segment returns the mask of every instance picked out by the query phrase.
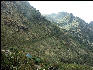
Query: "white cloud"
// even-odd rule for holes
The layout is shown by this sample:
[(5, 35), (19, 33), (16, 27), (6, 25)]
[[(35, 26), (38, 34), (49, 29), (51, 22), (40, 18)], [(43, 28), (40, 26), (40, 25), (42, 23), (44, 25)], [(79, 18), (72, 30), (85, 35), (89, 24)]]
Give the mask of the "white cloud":
[(30, 1), (28, 2), (38, 10), (42, 13), (40, 14), (48, 14), (60, 12), (64, 11), (65, 12), (72, 13), (76, 16), (80, 17), (81, 18), (87, 22), (90, 23), (88, 22), (93, 21), (93, 1)]

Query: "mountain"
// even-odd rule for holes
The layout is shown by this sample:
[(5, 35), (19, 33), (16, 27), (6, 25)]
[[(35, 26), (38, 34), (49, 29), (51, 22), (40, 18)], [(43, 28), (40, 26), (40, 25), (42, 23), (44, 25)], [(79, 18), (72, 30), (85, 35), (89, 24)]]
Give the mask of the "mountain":
[(93, 29), (93, 22), (92, 20), (89, 24), (89, 27)]
[(75, 39), (80, 43), (83, 44), (89, 48), (90, 48), (91, 51), (93, 51), (92, 49), (93, 49), (92, 45), (93, 47), (92, 42), (93, 44), (93, 36), (92, 38), (93, 34), (93, 25), (92, 24), (93, 22), (90, 22), (90, 24), (86, 23), (85, 21), (78, 17), (75, 17), (72, 13), (62, 12), (58, 12), (60, 13), (53, 15), (55, 14), (44, 15), (46, 18), (48, 20), (60, 27), (62, 29), (64, 29), (68, 31), (74, 38)]
[[(80, 25), (81, 26), (83, 25), (84, 26), (84, 25), (87, 25), (87, 23), (86, 22), (78, 17), (75, 17), (75, 16), (74, 17), (72, 13), (67, 13), (67, 12), (60, 12), (56, 14), (43, 15), (46, 17), (46, 19), (57, 24), (60, 27), (64, 29), (68, 30), (72, 28), (76, 29)], [(81, 22), (82, 24), (80, 24)], [(51, 19), (53, 19), (51, 20)], [(52, 20), (53, 20), (53, 21)]]
[[(1, 70), (12, 70), (16, 69), (21, 70), (27, 69), (25, 70), (34, 70), (39, 69), (44, 70), (63, 70), (61, 69), (68, 70), (77, 70), (75, 69), (82, 70), (88, 70), (86, 69), (92, 70), (93, 62), (93, 49), (91, 45), (86, 45), (88, 44), (84, 42), (84, 44), (79, 41), (77, 36), (79, 35), (77, 34), (76, 33), (74, 38), (73, 34), (74, 36), (74, 33), (71, 34), (71, 33), (70, 29), (69, 31), (65, 29), (60, 28), (59, 26), (46, 19), (46, 17), (42, 16), (40, 12), (30, 5), (28, 2), (24, 1), (2, 1), (1, 4)], [(32, 56), (31, 57), (30, 59), (26, 57), (26, 53), (28, 56), (27, 52), (28, 53)], [(65, 12), (64, 15), (63, 14), (62, 19), (66, 14)], [(63, 21), (65, 22), (69, 22), (64, 19)], [(83, 39), (83, 37), (79, 39), (82, 41)], [(85, 24), (84, 20), (83, 22), (82, 20), (81, 22)], [(93, 42), (92, 39), (91, 42)], [(80, 25), (82, 26), (81, 23)], [(86, 24), (87, 26), (87, 23)]]

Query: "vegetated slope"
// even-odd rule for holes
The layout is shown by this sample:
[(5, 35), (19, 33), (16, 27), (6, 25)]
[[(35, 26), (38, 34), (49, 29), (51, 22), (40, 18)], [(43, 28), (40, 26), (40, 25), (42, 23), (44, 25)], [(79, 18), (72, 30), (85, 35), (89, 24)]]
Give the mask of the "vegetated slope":
[[(21, 1), (2, 1), (1, 4), (1, 50), (10, 50), (10, 52), (12, 52), (16, 53), (22, 51), (24, 51), (20, 54), (21, 53), (16, 54), (17, 56), (13, 55), (10, 56), (14, 56), (19, 60), (17, 61), (12, 63), (11, 59), (14, 60), (16, 59), (14, 59), (6, 55), (3, 55), (3, 51), (2, 54), (2, 63), (1, 61), (2, 70), (8, 67), (10, 70), (12, 67), (13, 66), (19, 68), (25, 68), (21, 66), (22, 64), (21, 60), (22, 61), (27, 60), (26, 59), (25, 55), (28, 53), (29, 53), (33, 56), (31, 57), (38, 57), (45, 61), (42, 63), (46, 62), (44, 63), (55, 64), (66, 63), (82, 64), (93, 66), (93, 52), (89, 50), (91, 49), (87, 49), (85, 48), (87, 47), (80, 43), (76, 40), (74, 38), (67, 30), (61, 29), (58, 26), (54, 25), (49, 21), (44, 18), (40, 13), (40, 12), (31, 6), (30, 5), (28, 2)], [(29, 66), (29, 64), (31, 65), (34, 62), (30, 63), (31, 60), (30, 60), (28, 65), (28, 63), (26, 64), (27, 65), (23, 64), (24, 66)], [(69, 66), (68, 70), (71, 69), (73, 70), (73, 67)], [(77, 67), (76, 65), (75, 69), (79, 69)], [(22, 56), (18, 56), (19, 55), (18, 54), (22, 55)], [(64, 65), (64, 69), (66, 69), (65, 67)], [(21, 59), (19, 57), (23, 58)], [(47, 67), (47, 66), (48, 65), (44, 66)], [(59, 69), (61, 67), (60, 65)], [(83, 67), (86, 68), (86, 67), (87, 66)], [(33, 66), (32, 70), (34, 68)], [(17, 63), (19, 64), (14, 64)], [(9, 65), (11, 66), (6, 66)], [(33, 65), (30, 67), (31, 68)], [(8, 59), (9, 57), (9, 61)], [(67, 64), (66, 66), (68, 66)], [(16, 51), (18, 52), (15, 52)], [(5, 60), (7, 61), (4, 61)], [(82, 69), (82, 66), (81, 67)]]
[(43, 15), (47, 18), (46, 19), (52, 22), (58, 26), (62, 29), (66, 29), (68, 32), (69, 33), (73, 36), (73, 38), (77, 40), (77, 41), (85, 46), (93, 52), (93, 27), (92, 22), (89, 24), (87, 23), (83, 20), (78, 17), (73, 16), (73, 14), (71, 13), (64, 12), (60, 12), (57, 14)]

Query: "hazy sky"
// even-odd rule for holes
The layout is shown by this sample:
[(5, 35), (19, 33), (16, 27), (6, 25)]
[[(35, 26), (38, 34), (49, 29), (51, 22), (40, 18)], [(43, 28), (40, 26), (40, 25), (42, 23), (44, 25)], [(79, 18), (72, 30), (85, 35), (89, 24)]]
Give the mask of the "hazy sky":
[(41, 12), (41, 14), (48, 14), (60, 12), (64, 12), (73, 13), (74, 16), (77, 16), (81, 18), (87, 22), (90, 23), (88, 22), (93, 21), (93, 1), (29, 1), (32, 6)]

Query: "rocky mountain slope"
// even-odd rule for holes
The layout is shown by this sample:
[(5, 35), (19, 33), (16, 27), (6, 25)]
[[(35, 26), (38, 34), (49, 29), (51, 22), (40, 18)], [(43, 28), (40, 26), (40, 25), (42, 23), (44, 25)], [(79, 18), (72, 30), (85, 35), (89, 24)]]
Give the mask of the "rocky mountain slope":
[(54, 14), (44, 15), (46, 18), (48, 20), (60, 27), (62, 29), (66, 29), (74, 38), (78, 38), (75, 40), (77, 40), (82, 44), (86, 44), (84, 45), (88, 46), (88, 49), (89, 47), (92, 52), (93, 46), (92, 48), (93, 45), (93, 29), (92, 20), (89, 25), (88, 23), (87, 23), (83, 20), (78, 17), (75, 17), (72, 13), (62, 12), (57, 13), (59, 14)]
[[(26, 70), (36, 70), (36, 68), (44, 69), (45, 68), (46, 70), (61, 70), (64, 69), (64, 70), (75, 70), (75, 69), (87, 70), (87, 67), (88, 69), (92, 70), (92, 66), (93, 66), (93, 48), (92, 48), (93, 46), (92, 44), (91, 45), (84, 42), (84, 44), (81, 42), (80, 41), (83, 41), (84, 38), (82, 37), (82, 38), (80, 37), (80, 40), (78, 40), (79, 37), (77, 37), (78, 36), (78, 33), (75, 33), (75, 32), (74, 33), (71, 33), (73, 30), (71, 31), (69, 30), (63, 29), (49, 21), (45, 17), (41, 15), (41, 13), (33, 7), (29, 3), (24, 1), (3, 1), (1, 2), (1, 70), (6, 70), (6, 68), (10, 70), (17, 68), (18, 70), (22, 70), (26, 68), (28, 68)], [(33, 58), (31, 59), (30, 60), (27, 58), (25, 56), (27, 53), (30, 53), (32, 55)], [(83, 22), (86, 25), (84, 21), (80, 21)], [(8, 50), (8, 52), (5, 51), (5, 50)], [(65, 19), (64, 19), (64, 23), (65, 23)], [(74, 33), (75, 33), (75, 37), (74, 37)], [(91, 40), (91, 42), (93, 42), (93, 40)], [(90, 34), (91, 37), (93, 36)], [(39, 61), (39, 60), (42, 60), (42, 61)], [(50, 66), (52, 65), (53, 67)], [(11, 53), (10, 55), (9, 53)], [(39, 58), (39, 60), (37, 58)], [(89, 41), (90, 42), (90, 40)], [(35, 59), (36, 58), (36, 60)]]

